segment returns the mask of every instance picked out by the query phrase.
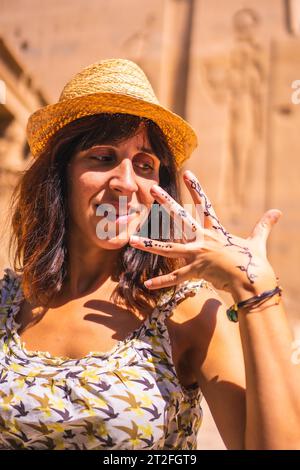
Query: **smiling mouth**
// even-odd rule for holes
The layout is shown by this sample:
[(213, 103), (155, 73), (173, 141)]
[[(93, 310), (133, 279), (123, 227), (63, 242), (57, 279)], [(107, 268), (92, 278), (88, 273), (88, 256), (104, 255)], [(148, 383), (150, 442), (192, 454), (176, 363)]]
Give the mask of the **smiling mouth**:
[[(123, 220), (131, 218), (129, 219), (131, 219), (136, 215), (140, 213), (133, 208), (130, 208), (128, 212), (120, 213), (117, 211), (111, 211), (105, 210), (103, 215), (101, 214), (102, 216), (107, 218), (110, 221)], [(96, 207), (96, 211), (101, 204), (98, 204), (94, 207)]]
[(134, 219), (137, 213), (138, 212), (132, 212), (131, 214), (123, 215), (116, 215), (116, 219), (112, 219), (114, 220), (112, 221), (121, 222), (119, 223), (128, 222)]

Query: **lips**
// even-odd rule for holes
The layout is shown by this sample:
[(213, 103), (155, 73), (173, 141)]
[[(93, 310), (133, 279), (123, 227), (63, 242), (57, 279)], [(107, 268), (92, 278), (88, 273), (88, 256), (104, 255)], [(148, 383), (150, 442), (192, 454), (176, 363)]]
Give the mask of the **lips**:
[[(135, 209), (131, 208), (130, 208), (128, 212), (120, 214), (117, 210), (116, 212), (111, 210), (105, 210), (102, 214), (102, 215), (107, 222), (119, 225), (119, 224), (122, 225), (130, 223), (133, 219), (135, 219), (138, 213)], [(96, 205), (96, 212), (97, 214), (97, 209), (100, 204)]]
[[(127, 216), (138, 212), (136, 208), (128, 206), (125, 212), (120, 212), (118, 211), (119, 207), (119, 203), (118, 205), (111, 203), (103, 203), (103, 202), (99, 204), (95, 204), (96, 209), (101, 205), (103, 204), (112, 206), (114, 207), (116, 211), (115, 212), (116, 217)], [(107, 213), (107, 209), (105, 209), (106, 214)]]
[(122, 223), (126, 222), (124, 223), (131, 221), (135, 216), (136, 212), (135, 212), (128, 215), (122, 215), (118, 216), (117, 214), (116, 218), (116, 222)]

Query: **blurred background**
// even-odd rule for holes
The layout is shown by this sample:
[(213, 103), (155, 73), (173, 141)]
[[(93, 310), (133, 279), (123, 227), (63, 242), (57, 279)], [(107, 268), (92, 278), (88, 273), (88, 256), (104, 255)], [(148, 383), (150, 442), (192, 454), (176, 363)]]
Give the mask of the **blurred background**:
[[(300, 191), (300, 104), (291, 96), (298, 91), (292, 88), (293, 81), (300, 79), (300, 0), (115, 0), (0, 0), (0, 270), (1, 278), (4, 267), (10, 266), (7, 252), (8, 232), (6, 222), (7, 206), (11, 192), (18, 179), (19, 171), (30, 165), (31, 159), (25, 133), (28, 116), (42, 106), (57, 101), (64, 84), (83, 67), (105, 58), (119, 57), (131, 59), (139, 64), (147, 75), (160, 102), (189, 121), (196, 130), (199, 140), (199, 146), (185, 166), (195, 172), (209, 196), (223, 224), (231, 231), (246, 237), (257, 220), (266, 209), (276, 207), (283, 211), (283, 216), (271, 235), (268, 248), (269, 256), (284, 289), (284, 300), (296, 338), (300, 338), (299, 306), (300, 296), (300, 242), (299, 238), (300, 212), (298, 208)], [(206, 404), (204, 403), (204, 421), (198, 440), (198, 449), (223, 449), (224, 445), (215, 426)], [(187, 192), (182, 188), (185, 202), (192, 202)]]

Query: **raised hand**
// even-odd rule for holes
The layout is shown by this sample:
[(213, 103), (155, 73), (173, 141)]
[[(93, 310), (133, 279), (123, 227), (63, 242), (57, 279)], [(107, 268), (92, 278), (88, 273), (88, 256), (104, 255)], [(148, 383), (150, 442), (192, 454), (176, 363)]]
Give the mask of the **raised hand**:
[(163, 256), (175, 258), (180, 257), (186, 259), (186, 265), (168, 274), (154, 278), (145, 282), (146, 288), (155, 289), (176, 285), (186, 280), (199, 279), (203, 278), (212, 283), (216, 288), (231, 292), (233, 295), (240, 284), (246, 289), (251, 290), (251, 285), (276, 285), (276, 277), (270, 264), (267, 259), (266, 244), (270, 231), (281, 215), (280, 211), (276, 209), (268, 210), (260, 219), (247, 239), (236, 236), (228, 232), (220, 222), (208, 198), (202, 189), (195, 175), (190, 171), (186, 171), (183, 176), (184, 181), (190, 192), (194, 202), (203, 212), (203, 225), (196, 220), (163, 189), (156, 185), (152, 186), (151, 193), (171, 216), (178, 220), (183, 219), (186, 229), (195, 234), (195, 239), (189, 243), (183, 235), (182, 243), (164, 242), (143, 237), (132, 236), (129, 243), (136, 248)]

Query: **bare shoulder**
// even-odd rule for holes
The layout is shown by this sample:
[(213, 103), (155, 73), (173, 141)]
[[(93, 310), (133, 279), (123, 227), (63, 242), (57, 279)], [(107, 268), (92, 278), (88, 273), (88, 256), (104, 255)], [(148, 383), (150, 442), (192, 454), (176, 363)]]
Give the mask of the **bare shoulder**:
[[(226, 314), (226, 305), (221, 297), (213, 288), (202, 287), (192, 296), (188, 296), (177, 306), (174, 320), (178, 323), (184, 324), (184, 333), (189, 338), (190, 350), (195, 358), (198, 371), (201, 366), (201, 373), (207, 377), (211, 376), (211, 369), (215, 369), (209, 366), (217, 361), (224, 369), (227, 374), (232, 370), (235, 377), (238, 375), (236, 365), (241, 372), (239, 381), (243, 382), (242, 377), (244, 376), (242, 347), (238, 323), (234, 323), (229, 321)], [(219, 369), (219, 373), (223, 372)]]
[(176, 306), (171, 317), (174, 322), (181, 324), (184, 328), (186, 333), (189, 333), (191, 348), (196, 349), (202, 346), (202, 341), (204, 337), (208, 335), (211, 336), (216, 332), (216, 327), (222, 324), (222, 327), (226, 330), (237, 329), (236, 325), (228, 321), (226, 314), (226, 306), (217, 292), (208, 285), (198, 285), (197, 289), (193, 289), (193, 292), (188, 292), (185, 298), (179, 302)]
[(243, 352), (238, 323), (230, 322), (225, 314), (227, 306), (217, 292), (210, 288), (200, 287), (194, 296), (186, 297), (178, 306), (174, 315), (174, 321), (181, 324), (184, 335), (189, 344), (186, 354), (186, 358), (201, 389), (211, 411), (217, 426), (226, 446), (232, 449), (241, 449), (243, 445), (242, 438), (245, 425), (245, 369)]

